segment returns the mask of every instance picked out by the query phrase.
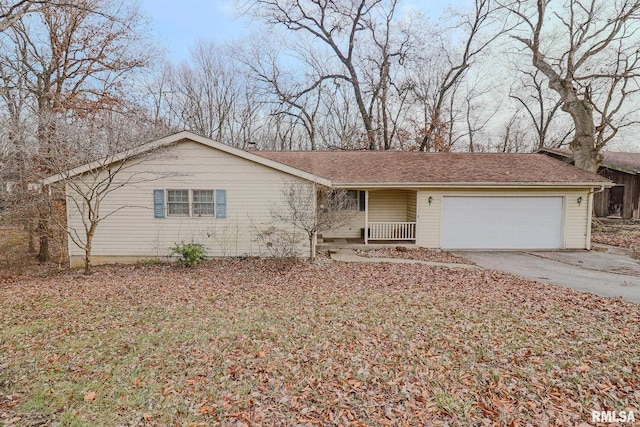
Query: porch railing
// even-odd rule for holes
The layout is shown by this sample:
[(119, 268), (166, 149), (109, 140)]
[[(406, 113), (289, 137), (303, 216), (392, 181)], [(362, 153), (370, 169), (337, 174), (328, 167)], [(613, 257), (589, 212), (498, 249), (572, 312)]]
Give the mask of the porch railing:
[(369, 222), (368, 225), (369, 229), (368, 240), (415, 240), (416, 222)]

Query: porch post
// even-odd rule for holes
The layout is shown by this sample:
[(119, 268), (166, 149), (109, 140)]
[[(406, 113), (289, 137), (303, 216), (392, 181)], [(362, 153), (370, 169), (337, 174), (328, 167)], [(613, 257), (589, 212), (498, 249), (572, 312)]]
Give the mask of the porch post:
[(414, 244), (418, 245), (418, 241), (419, 215), (419, 190), (415, 190), (415, 201), (414, 222), (414, 228), (413, 233), (414, 231)]
[(367, 245), (368, 243), (368, 206), (369, 192), (368, 190), (364, 192), (365, 198), (365, 211), (364, 230), (364, 244)]

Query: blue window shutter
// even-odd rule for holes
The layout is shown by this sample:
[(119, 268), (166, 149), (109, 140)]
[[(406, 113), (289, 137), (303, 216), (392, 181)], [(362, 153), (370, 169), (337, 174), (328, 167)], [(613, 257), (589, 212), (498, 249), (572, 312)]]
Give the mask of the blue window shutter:
[(226, 190), (216, 190), (216, 207), (215, 205), (216, 213), (216, 218), (226, 218), (227, 214), (226, 207)]
[(165, 190), (154, 190), (154, 218), (165, 218)]
[(366, 209), (366, 205), (365, 207), (366, 201), (366, 192), (364, 191), (359, 191), (359, 211), (365, 211)]

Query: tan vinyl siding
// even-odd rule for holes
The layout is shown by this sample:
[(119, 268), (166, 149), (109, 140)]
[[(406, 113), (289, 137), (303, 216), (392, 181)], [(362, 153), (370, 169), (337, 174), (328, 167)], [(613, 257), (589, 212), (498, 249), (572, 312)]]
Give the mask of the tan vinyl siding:
[[(590, 248), (589, 236), (588, 229), (590, 217), (588, 203), (590, 195), (588, 191), (580, 192), (567, 192), (564, 205), (566, 209), (564, 227), (565, 249), (585, 249)], [(582, 201), (578, 205), (578, 197), (582, 197)]]
[(410, 191), (408, 192), (407, 201), (407, 222), (415, 222), (416, 220), (416, 208), (417, 192), (415, 191)]
[(409, 191), (403, 190), (378, 190), (369, 192), (369, 222), (406, 222), (407, 218)]
[(323, 232), (322, 236), (326, 238), (341, 238), (358, 239), (362, 237), (361, 233), (364, 227), (365, 215), (365, 211), (359, 212), (354, 212), (354, 215), (349, 224)]
[[(589, 193), (588, 189), (525, 189), (521, 190), (513, 189), (455, 189), (445, 190), (441, 189), (435, 190), (424, 189), (419, 191), (417, 197), (417, 209), (418, 213), (417, 226), (417, 245), (430, 248), (440, 248), (440, 234), (442, 207), (442, 197), (447, 196), (547, 196), (561, 196), (565, 198), (563, 213), (563, 233), (562, 240), (565, 249), (585, 249), (589, 247), (587, 231), (588, 227), (588, 205)], [(582, 196), (582, 202), (578, 205), (577, 199)], [(433, 198), (430, 206), (428, 202), (429, 197)]]
[[(210, 256), (269, 255), (267, 248), (256, 239), (256, 230), (266, 228), (273, 223), (270, 212), (281, 204), (283, 189), (295, 180), (312, 184), (271, 168), (192, 142), (183, 142), (165, 149), (122, 171), (117, 176), (118, 181), (130, 179), (130, 183), (114, 191), (103, 201), (100, 209), (102, 217), (111, 212), (115, 212), (100, 223), (93, 242), (93, 252), (95, 256), (152, 257), (163, 257), (170, 255), (170, 249), (176, 242), (193, 240), (206, 245)], [(227, 218), (201, 217), (178, 217), (154, 218), (153, 189), (226, 190)], [(81, 220), (70, 200), (68, 206), (70, 226), (77, 230), (82, 230)], [(305, 255), (307, 238), (299, 231), (294, 232), (302, 238), (298, 253)], [(70, 242), (70, 256), (83, 255), (82, 250)], [(293, 227), (279, 224), (293, 233)]]
[[(440, 247), (440, 228), (442, 195), (433, 191), (417, 191), (417, 213), (416, 236), (416, 245), (429, 248), (436, 248)], [(429, 197), (433, 197), (430, 205), (428, 201)]]

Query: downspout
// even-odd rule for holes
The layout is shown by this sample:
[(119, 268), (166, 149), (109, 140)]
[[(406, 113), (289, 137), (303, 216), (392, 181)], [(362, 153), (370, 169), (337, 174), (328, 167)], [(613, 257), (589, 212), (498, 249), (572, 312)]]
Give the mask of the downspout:
[(603, 183), (598, 191), (592, 190), (588, 192), (588, 208), (587, 213), (588, 221), (587, 219), (586, 242), (586, 249), (591, 251), (591, 234), (593, 211), (593, 203), (594, 195), (602, 192), (606, 189)]

